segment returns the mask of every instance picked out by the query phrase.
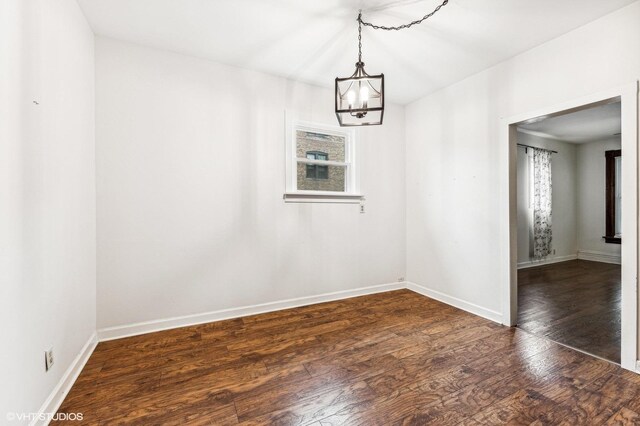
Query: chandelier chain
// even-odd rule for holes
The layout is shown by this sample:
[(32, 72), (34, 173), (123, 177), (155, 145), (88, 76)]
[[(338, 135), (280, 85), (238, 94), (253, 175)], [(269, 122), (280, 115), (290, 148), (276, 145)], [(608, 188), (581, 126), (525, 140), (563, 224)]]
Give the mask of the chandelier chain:
[[(421, 23), (434, 15), (443, 7), (448, 4), (449, 0), (444, 0), (441, 4), (437, 6), (434, 10), (420, 19), (413, 21), (409, 23), (398, 26), (386, 26), (371, 24), (373, 23), (363, 21), (361, 17), (361, 12), (358, 16), (359, 27), (359, 31), (361, 34), (361, 25), (369, 26), (374, 29), (379, 29), (388, 31), (395, 30), (400, 30), (409, 28), (413, 26)], [(359, 41), (361, 38), (360, 33), (359, 35)], [(361, 42), (360, 45), (361, 48)]]
[(361, 11), (359, 11), (358, 20), (358, 47), (359, 57), (358, 61), (362, 63), (362, 24), (361, 15), (362, 15)]

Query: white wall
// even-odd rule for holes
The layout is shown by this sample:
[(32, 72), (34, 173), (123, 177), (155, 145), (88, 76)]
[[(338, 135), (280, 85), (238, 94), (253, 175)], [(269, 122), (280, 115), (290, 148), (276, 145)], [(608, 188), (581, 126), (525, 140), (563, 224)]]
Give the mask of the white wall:
[(434, 93), (409, 105), (406, 110), (407, 224), (407, 276), (408, 280), (499, 314), (501, 310), (500, 216), (499, 119), (529, 112), (634, 81), (640, 76), (640, 1), (631, 5), (469, 78)]
[(619, 257), (621, 253), (621, 245), (605, 243), (602, 237), (605, 233), (605, 209), (606, 205), (605, 190), (605, 151), (621, 149), (621, 140), (619, 136), (605, 140), (577, 145), (577, 171), (578, 213), (578, 250), (592, 252), (598, 254), (613, 255)]
[(366, 214), (359, 214), (359, 205), (311, 204), (285, 204), (282, 199), (284, 190), (284, 109), (296, 112), (300, 118), (335, 125), (332, 91), (191, 57), (98, 37), (96, 43), (96, 96), (98, 252), (98, 328), (200, 313), (394, 282), (405, 272), (404, 108), (388, 105), (384, 127), (358, 129), (362, 189), (366, 197)]
[[(74, 0), (5, 0), (0, 3), (0, 233), (0, 339), (2, 347), (0, 351), (0, 423), (4, 422), (7, 412), (37, 412), (95, 330), (95, 172), (94, 149), (94, 43), (93, 34)], [(55, 364), (47, 374), (44, 368), (44, 350), (54, 347)]]
[[(552, 244), (553, 253), (544, 260), (548, 261), (575, 256), (577, 251), (577, 244), (576, 175), (576, 145), (570, 143), (537, 136), (521, 132), (517, 132), (517, 142), (523, 144), (556, 151), (552, 156)], [(529, 224), (531, 223), (529, 207), (529, 182), (527, 156), (524, 147), (518, 147), (517, 193), (518, 249), (518, 264), (523, 265), (529, 263), (533, 260), (530, 256), (530, 239)]]

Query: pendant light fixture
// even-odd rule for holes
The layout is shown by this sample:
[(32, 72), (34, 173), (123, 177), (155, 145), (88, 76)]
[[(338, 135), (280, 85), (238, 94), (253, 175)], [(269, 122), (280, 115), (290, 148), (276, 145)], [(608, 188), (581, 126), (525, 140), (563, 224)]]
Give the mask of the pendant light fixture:
[(422, 22), (432, 16), (450, 1), (445, 0), (437, 8), (419, 20), (414, 21), (410, 23), (395, 27), (378, 26), (362, 20), (362, 14), (360, 10), (357, 18), (358, 24), (358, 59), (355, 71), (350, 77), (335, 79), (335, 112), (340, 126), (355, 126), (382, 125), (384, 112), (384, 74), (372, 75), (367, 74), (364, 68), (365, 64), (362, 60), (362, 26), (368, 26), (374, 29), (380, 29), (388, 31), (405, 29)]
[(349, 78), (335, 78), (335, 110), (340, 126), (354, 126), (377, 125), (382, 124), (384, 111), (384, 74), (374, 75), (367, 74), (364, 68), (365, 64), (362, 61), (362, 46), (361, 37), (362, 27), (361, 12), (358, 16), (358, 59), (355, 71)]

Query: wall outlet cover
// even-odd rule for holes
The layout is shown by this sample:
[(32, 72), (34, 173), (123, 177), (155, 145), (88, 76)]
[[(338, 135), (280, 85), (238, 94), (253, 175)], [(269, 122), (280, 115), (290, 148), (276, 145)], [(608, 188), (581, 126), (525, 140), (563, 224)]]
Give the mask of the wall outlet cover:
[(53, 349), (54, 348), (51, 348), (47, 351), (45, 351), (45, 371), (49, 371), (53, 365), (54, 364)]

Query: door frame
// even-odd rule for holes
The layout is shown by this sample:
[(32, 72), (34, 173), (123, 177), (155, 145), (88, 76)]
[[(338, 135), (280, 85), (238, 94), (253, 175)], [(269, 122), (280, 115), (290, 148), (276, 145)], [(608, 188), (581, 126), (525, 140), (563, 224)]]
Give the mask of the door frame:
[(625, 236), (622, 240), (621, 255), (622, 262), (621, 281), (621, 366), (626, 369), (640, 373), (640, 364), (638, 360), (638, 283), (637, 279), (638, 261), (638, 121), (638, 81), (629, 84), (534, 111), (500, 119), (500, 142), (499, 147), (500, 169), (500, 259), (503, 325), (515, 326), (517, 319), (517, 236), (516, 183), (516, 125), (522, 122), (543, 117), (551, 117), (619, 100), (621, 104), (622, 134), (621, 146), (624, 153), (622, 164), (622, 190), (625, 195), (622, 200), (622, 220)]

